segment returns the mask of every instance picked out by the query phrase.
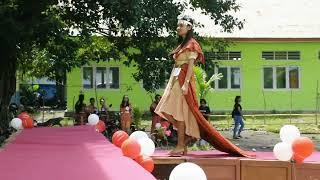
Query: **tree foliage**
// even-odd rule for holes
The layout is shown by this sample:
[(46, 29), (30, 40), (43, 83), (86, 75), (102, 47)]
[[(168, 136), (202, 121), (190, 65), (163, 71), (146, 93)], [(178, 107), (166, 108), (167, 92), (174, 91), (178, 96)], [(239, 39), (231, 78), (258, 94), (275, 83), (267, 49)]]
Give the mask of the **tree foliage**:
[[(27, 1), (21, 0), (1, 0), (0, 5), (0, 50), (2, 57), (0, 71), (0, 96), (1, 120), (6, 119), (7, 106), (15, 89), (15, 74), (18, 67), (25, 71), (31, 68), (42, 68), (39, 72), (35, 71), (39, 76), (44, 72), (51, 76), (57, 76), (60, 69), (68, 71), (73, 67), (80, 66), (90, 60), (110, 60), (110, 58), (118, 59), (121, 54), (128, 57), (124, 63), (128, 65), (134, 62), (138, 70), (134, 75), (136, 80), (145, 82), (145, 89), (152, 92), (165, 80), (165, 71), (171, 70), (171, 63), (166, 54), (176, 46), (175, 32), (177, 17), (184, 9), (190, 6), (187, 2), (168, 0), (53, 0), (40, 1), (32, 0)], [(234, 0), (190, 0), (191, 8), (200, 8), (204, 14), (209, 15), (217, 25), (223, 27), (224, 31), (230, 32), (235, 28), (242, 28), (242, 21), (230, 15), (230, 11), (238, 11), (239, 7)], [(96, 44), (91, 35), (102, 35), (111, 45), (104, 49), (102, 40)], [(137, 53), (129, 52), (128, 48), (138, 49)], [(8, 125), (7, 120), (4, 124)]]

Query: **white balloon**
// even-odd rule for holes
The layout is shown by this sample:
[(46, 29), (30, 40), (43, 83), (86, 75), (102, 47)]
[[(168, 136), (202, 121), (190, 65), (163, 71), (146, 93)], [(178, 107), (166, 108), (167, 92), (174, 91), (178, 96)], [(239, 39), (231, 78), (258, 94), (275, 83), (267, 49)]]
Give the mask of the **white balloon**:
[(156, 123), (155, 127), (158, 129), (161, 128), (161, 123)]
[(296, 126), (292, 125), (287, 125), (283, 126), (280, 130), (280, 137), (282, 141), (287, 143), (292, 144), (295, 139), (300, 137), (300, 132), (298, 128)]
[(142, 138), (148, 138), (148, 136), (145, 132), (141, 131), (137, 131), (133, 132), (130, 136), (130, 138), (137, 140), (137, 141)]
[(277, 144), (274, 147), (273, 152), (275, 156), (278, 160), (284, 161), (288, 161), (292, 158), (293, 154), (293, 152), (291, 144), (283, 142), (281, 142)]
[(22, 129), (23, 129), (22, 122), (23, 121), (19, 118), (16, 118), (12, 119), (12, 120), (10, 124), (11, 126), (12, 127), (17, 130)]
[(90, 114), (88, 118), (88, 123), (91, 125), (96, 125), (99, 121), (99, 116), (95, 114)]
[(155, 144), (151, 139), (147, 138), (140, 138), (138, 141), (139, 145), (140, 143), (141, 149), (141, 153), (139, 154), (143, 155), (148, 156), (154, 155), (153, 154), (155, 151)]
[(170, 175), (169, 180), (207, 180), (206, 174), (205, 173), (201, 167), (193, 163), (188, 162), (180, 164), (174, 168)]

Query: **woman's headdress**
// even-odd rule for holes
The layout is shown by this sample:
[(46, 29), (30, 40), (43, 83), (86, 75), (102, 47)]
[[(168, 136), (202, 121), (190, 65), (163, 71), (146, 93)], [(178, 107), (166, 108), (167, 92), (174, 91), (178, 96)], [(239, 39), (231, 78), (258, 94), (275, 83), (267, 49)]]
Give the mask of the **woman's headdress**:
[(192, 16), (185, 15), (181, 15), (179, 16), (178, 17), (178, 23), (181, 23), (187, 25), (193, 26), (194, 22), (194, 20), (190, 17)]

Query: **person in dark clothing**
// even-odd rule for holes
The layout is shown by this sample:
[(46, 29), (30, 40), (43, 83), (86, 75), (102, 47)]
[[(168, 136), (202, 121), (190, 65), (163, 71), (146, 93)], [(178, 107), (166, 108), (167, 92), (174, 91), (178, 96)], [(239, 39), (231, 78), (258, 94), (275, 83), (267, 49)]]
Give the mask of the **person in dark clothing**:
[(244, 127), (244, 119), (242, 111), (242, 107), (240, 103), (241, 103), (241, 96), (236, 96), (235, 98), (235, 102), (234, 107), (232, 113), (232, 117), (234, 120), (234, 124), (233, 137), (234, 139), (238, 139), (242, 137), (241, 134), (242, 131)]
[(205, 119), (209, 120), (209, 117), (211, 112), (209, 106), (208, 107), (207, 103), (205, 99), (200, 99), (200, 104), (199, 109), (201, 113), (202, 113), (205, 118)]
[(75, 112), (76, 112), (75, 116), (76, 124), (79, 125), (83, 125), (85, 121), (86, 117), (85, 108), (86, 108), (86, 104), (84, 102), (84, 96), (85, 95), (81, 94), (80, 93), (79, 98), (75, 105)]

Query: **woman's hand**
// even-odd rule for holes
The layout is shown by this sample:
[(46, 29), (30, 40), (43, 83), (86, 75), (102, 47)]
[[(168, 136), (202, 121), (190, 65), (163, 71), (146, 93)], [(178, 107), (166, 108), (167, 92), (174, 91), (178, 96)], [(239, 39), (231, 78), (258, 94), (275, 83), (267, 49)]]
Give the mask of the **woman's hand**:
[(183, 88), (181, 88), (183, 95), (187, 95), (188, 93), (189, 83), (187, 83), (185, 82), (182, 87)]

